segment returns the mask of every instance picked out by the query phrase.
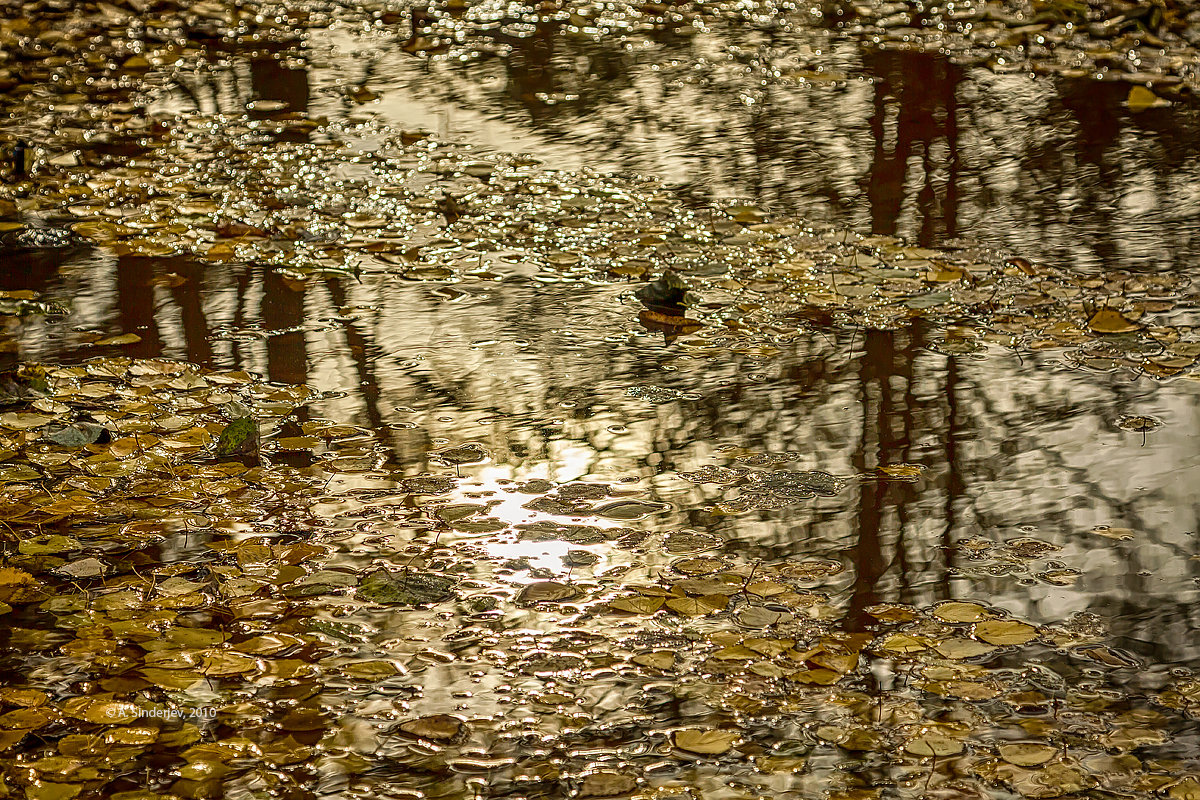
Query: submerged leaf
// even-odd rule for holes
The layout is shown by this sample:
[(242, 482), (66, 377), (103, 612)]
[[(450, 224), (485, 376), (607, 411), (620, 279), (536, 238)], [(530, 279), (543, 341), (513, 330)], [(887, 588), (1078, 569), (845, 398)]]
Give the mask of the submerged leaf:
[(444, 714), (438, 714), (407, 721), (399, 724), (398, 729), (408, 735), (419, 738), (442, 742), (450, 742), (465, 737), (469, 729), (459, 718)]
[(75, 448), (82, 447), (95, 442), (107, 441), (111, 439), (111, 434), (104, 426), (86, 422), (77, 422), (46, 434), (45, 439), (59, 445)]
[(1028, 767), (1041, 765), (1052, 759), (1059, 753), (1059, 749), (1039, 742), (1011, 742), (1000, 744), (998, 748), (1000, 756), (1006, 761), (1017, 766)]
[(654, 597), (634, 596), (636, 597), (620, 598), (609, 602), (609, 608), (614, 611), (642, 615), (650, 615), (655, 613), (663, 607), (664, 597)]
[(517, 596), (518, 602), (531, 605), (541, 603), (552, 603), (568, 601), (577, 598), (580, 593), (576, 587), (554, 581), (544, 581), (526, 586)]

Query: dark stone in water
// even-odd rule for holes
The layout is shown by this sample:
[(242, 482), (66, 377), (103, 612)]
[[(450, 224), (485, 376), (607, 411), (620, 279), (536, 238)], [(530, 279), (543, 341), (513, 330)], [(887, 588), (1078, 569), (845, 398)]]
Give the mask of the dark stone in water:
[(681, 316), (686, 312), (685, 297), (689, 287), (679, 275), (673, 271), (668, 270), (661, 277), (634, 292), (639, 301), (649, 309), (656, 312)]

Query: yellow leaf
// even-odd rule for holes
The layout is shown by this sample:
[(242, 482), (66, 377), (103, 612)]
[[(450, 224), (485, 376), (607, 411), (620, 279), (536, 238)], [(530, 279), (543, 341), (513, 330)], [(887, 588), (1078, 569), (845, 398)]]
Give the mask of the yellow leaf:
[(321, 439), (311, 436), (295, 436), (293, 437), (284, 437), (276, 440), (278, 447), (283, 450), (308, 450), (321, 445)]
[(789, 587), (783, 585), (773, 581), (759, 581), (750, 584), (746, 587), (746, 591), (759, 597), (766, 598), (790, 591)]
[(842, 654), (823, 652), (814, 656), (810, 660), (813, 664), (841, 673), (846, 673), (852, 670), (857, 666), (859, 658), (857, 654)]
[(758, 659), (760, 654), (748, 648), (741, 645), (733, 645), (714, 652), (710, 657), (715, 660), (720, 661), (750, 661)]
[(1153, 108), (1166, 107), (1171, 105), (1170, 101), (1160, 98), (1151, 90), (1143, 86), (1132, 86), (1124, 104), (1135, 113)]
[(927, 649), (926, 643), (912, 636), (902, 633), (893, 633), (884, 638), (876, 647), (876, 651), (905, 654)]
[(1022, 645), (1037, 637), (1037, 632), (1034, 626), (1014, 620), (989, 620), (976, 624), (974, 632), (975, 636), (983, 641), (996, 646)]
[(132, 333), (126, 333), (98, 340), (94, 344), (97, 346), (120, 346), (138, 343), (142, 340), (138, 334)]
[(1088, 327), (1093, 333), (1108, 334), (1116, 334), (1132, 332), (1140, 329), (1139, 325), (1131, 321), (1119, 312), (1110, 308), (1105, 308), (1096, 312), (1088, 321)]
[(947, 680), (945, 681), (919, 681), (915, 685), (922, 690), (945, 697), (969, 700), (984, 700), (994, 698), (999, 694), (999, 690), (992, 684), (974, 681), (958, 680)]
[(78, 795), (82, 789), (81, 785), (74, 784), (54, 783), (41, 780), (35, 780), (25, 789), (25, 797), (29, 800), (70, 800)]
[(1174, 800), (1200, 800), (1200, 780), (1194, 777), (1187, 777), (1174, 785), (1168, 790), (1167, 794)]
[(238, 675), (254, 671), (258, 666), (258, 660), (252, 657), (231, 651), (217, 651), (206, 656), (203, 671), (206, 675), (219, 676), (225, 676)]
[(977, 657), (993, 652), (995, 648), (982, 642), (969, 639), (950, 639), (934, 645), (934, 649), (944, 658), (958, 660)]
[(910, 480), (917, 480), (925, 470), (924, 465), (901, 463), (878, 467), (877, 472), (883, 475), (897, 479)]
[(204, 679), (200, 673), (190, 670), (167, 669), (153, 668), (143, 668), (140, 672), (143, 677), (151, 683), (162, 688), (181, 691)]
[(85, 697), (72, 698), (64, 702), (62, 709), (66, 715), (97, 724), (122, 724), (131, 722), (141, 717), (141, 710), (134, 703), (113, 700), (107, 697)]
[(140, 444), (137, 437), (130, 436), (114, 440), (108, 447), (109, 452), (117, 459), (125, 458), (131, 455), (139, 449)]
[(995, 612), (982, 605), (975, 603), (955, 601), (949, 601), (938, 604), (933, 610), (933, 616), (944, 622), (953, 623), (972, 623), (994, 618), (998, 615)]
[(675, 664), (676, 654), (672, 651), (657, 651), (635, 655), (630, 659), (632, 663), (649, 668), (661, 670), (666, 670), (671, 668)]
[(55, 416), (23, 412), (6, 412), (0, 415), (0, 424), (7, 428), (17, 430), (25, 430), (40, 427), (54, 420)]
[(531, 605), (542, 603), (554, 603), (567, 601), (577, 598), (580, 594), (579, 590), (572, 586), (555, 581), (542, 581), (527, 585), (517, 596), (517, 601), (524, 604)]
[(675, 746), (679, 749), (698, 754), (711, 755), (718, 755), (729, 751), (739, 739), (739, 734), (735, 731), (719, 730), (685, 729), (675, 733), (674, 738)]
[(652, 615), (662, 608), (664, 600), (662, 597), (630, 597), (613, 600), (608, 603), (609, 608), (614, 611), (642, 615)]
[(682, 615), (692, 617), (703, 616), (723, 609), (728, 604), (728, 597), (723, 595), (706, 595), (696, 598), (675, 598), (666, 600), (666, 606), (673, 611)]
[(926, 732), (915, 738), (908, 741), (904, 747), (905, 751), (914, 755), (939, 757), (955, 755), (965, 750), (962, 742), (938, 732)]
[(832, 670), (826, 669), (811, 669), (792, 673), (788, 678), (797, 683), (821, 685), (825, 686), (834, 684), (841, 678), (841, 674)]
[(1015, 742), (1002, 744), (998, 748), (1001, 758), (1011, 764), (1024, 767), (1040, 766), (1055, 757), (1060, 752), (1057, 748), (1038, 742)]
[(436, 741), (453, 741), (460, 738), (469, 730), (459, 718), (444, 714), (438, 714), (408, 721), (400, 724), (399, 729), (410, 736)]

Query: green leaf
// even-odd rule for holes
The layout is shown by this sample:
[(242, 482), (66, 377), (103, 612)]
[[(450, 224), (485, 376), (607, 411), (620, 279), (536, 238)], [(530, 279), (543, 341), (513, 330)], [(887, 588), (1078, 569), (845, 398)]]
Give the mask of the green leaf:
[(258, 427), (253, 418), (247, 416), (232, 421), (222, 430), (216, 445), (215, 455), (219, 457), (251, 453), (256, 453), (258, 449)]
[(111, 435), (103, 426), (86, 422), (80, 422), (61, 428), (45, 435), (44, 439), (66, 447), (79, 448), (98, 441), (111, 439)]
[(35, 556), (57, 554), (81, 549), (81, 543), (76, 538), (55, 534), (47, 534), (22, 540), (18, 544), (18, 550), (21, 554)]
[(388, 604), (420, 605), (441, 602), (453, 596), (454, 580), (438, 574), (409, 570), (394, 575), (382, 568), (365, 575), (356, 593), (357, 600)]

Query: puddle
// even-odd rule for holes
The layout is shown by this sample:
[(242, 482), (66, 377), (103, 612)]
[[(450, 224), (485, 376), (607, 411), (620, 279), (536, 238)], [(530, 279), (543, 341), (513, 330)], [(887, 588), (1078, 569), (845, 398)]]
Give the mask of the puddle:
[[(36, 86), (9, 138), (41, 132), (44, 160), (3, 185), (5, 350), (0, 373), (0, 499), (7, 520), (0, 583), (3, 786), (35, 800), (231, 796), (793, 798), (1122, 796), (1188, 798), (1200, 793), (1197, 505), (1196, 292), (1196, 114), (1184, 89), (1193, 76), (1173, 61), (1145, 81), (1160, 94), (1131, 95), (1128, 78), (1091, 82), (1075, 71), (1118, 56), (1089, 49), (1061, 70), (1029, 43), (1035, 78), (975, 52), (969, 30), (925, 53), (930, 31), (862, 38), (924, 24), (899, 7), (796, 17), (732, 6), (706, 10), (580, 8), (562, 18), (463, 29), (442, 59), (435, 21), (410, 37), (398, 9), (279, 8), (224, 34), (226, 8), (204, 2), (187, 21), (152, 20), (148, 53), (97, 43), (114, 63), (54, 62), (72, 79), (97, 71), (115, 101), (89, 105), (33, 65), (55, 33), (0, 26)], [(1019, 27), (1041, 47), (1062, 33), (1057, 6)], [(70, 32), (132, 24), (122, 7), (103, 5)], [(437, 25), (493, 11), (440, 9)], [(104, 136), (65, 124), (83, 109)], [(1136, 23), (1174, 36), (1175, 18)]]

